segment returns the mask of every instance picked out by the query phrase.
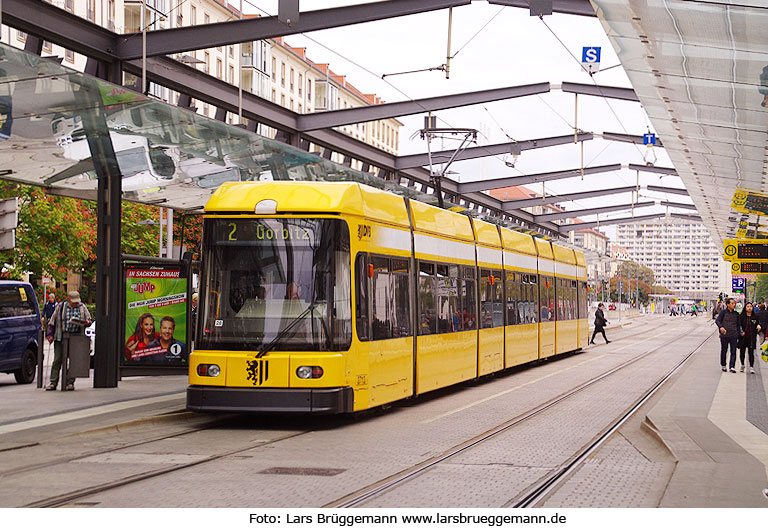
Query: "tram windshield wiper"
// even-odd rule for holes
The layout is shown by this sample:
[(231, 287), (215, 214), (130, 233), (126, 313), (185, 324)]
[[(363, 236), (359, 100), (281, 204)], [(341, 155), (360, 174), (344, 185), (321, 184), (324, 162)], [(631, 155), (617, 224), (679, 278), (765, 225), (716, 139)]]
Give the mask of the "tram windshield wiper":
[[(298, 315), (281, 330), (277, 334), (271, 341), (259, 350), (255, 357), (260, 358), (270, 351), (300, 322), (308, 315), (314, 313), (314, 311), (317, 306), (316, 301), (313, 300), (307, 308)], [(331, 341), (330, 330), (327, 322), (322, 318), (320, 317), (326, 337), (326, 346), (329, 350), (331, 346)]]

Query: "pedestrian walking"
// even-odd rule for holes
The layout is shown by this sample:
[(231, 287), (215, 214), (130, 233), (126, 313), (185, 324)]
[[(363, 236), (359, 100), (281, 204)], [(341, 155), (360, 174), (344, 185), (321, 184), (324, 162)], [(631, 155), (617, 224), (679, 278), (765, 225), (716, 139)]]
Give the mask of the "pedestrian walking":
[[(47, 341), (54, 344), (54, 358), (51, 368), (50, 381), (46, 388), (47, 392), (56, 390), (62, 366), (63, 348), (63, 341), (64, 333), (71, 335), (84, 333), (85, 328), (91, 324), (91, 316), (87, 308), (81, 301), (78, 291), (69, 291), (67, 301), (59, 303), (55, 308), (46, 330)], [(74, 390), (75, 377), (68, 377), (66, 383), (65, 390)]]
[(758, 345), (762, 345), (765, 340), (766, 330), (768, 330), (768, 312), (765, 303), (762, 303), (757, 306), (756, 311), (757, 316), (759, 324), (761, 329), (758, 333)]
[(606, 324), (610, 323), (605, 317), (603, 310), (604, 304), (600, 303), (595, 313), (594, 326), (595, 326), (593, 334), (589, 344), (595, 344), (594, 340), (597, 333), (600, 332), (605, 340), (606, 344), (612, 342), (607, 339), (604, 328)]
[(739, 340), (739, 355), (741, 364), (740, 369), (741, 373), (745, 371), (745, 353), (748, 352), (749, 360), (749, 374), (755, 374), (754, 365), (755, 351), (758, 333), (762, 328), (760, 324), (757, 315), (754, 311), (754, 307), (751, 302), (747, 302), (740, 316), (741, 336)]
[(736, 301), (732, 298), (728, 298), (726, 302), (725, 308), (720, 311), (715, 321), (720, 333), (721, 350), (720, 355), (720, 360), (721, 368), (723, 372), (727, 371), (726, 360), (727, 351), (730, 347), (730, 359), (729, 366), (732, 373), (736, 372), (735, 368), (737, 345), (742, 332), (739, 313), (735, 311)]

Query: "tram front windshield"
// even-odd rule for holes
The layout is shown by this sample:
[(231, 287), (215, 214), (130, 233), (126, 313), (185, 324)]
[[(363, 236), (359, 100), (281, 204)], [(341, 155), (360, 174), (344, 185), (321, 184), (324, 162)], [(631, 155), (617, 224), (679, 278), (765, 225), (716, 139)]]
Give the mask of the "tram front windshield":
[(257, 351), (265, 349), (280, 351), (337, 351), (347, 349), (351, 342), (351, 299), (349, 233), (345, 221), (330, 219), (290, 218), (244, 218), (240, 219), (207, 219), (205, 223), (204, 265), (205, 273), (201, 290), (200, 349), (219, 349)]

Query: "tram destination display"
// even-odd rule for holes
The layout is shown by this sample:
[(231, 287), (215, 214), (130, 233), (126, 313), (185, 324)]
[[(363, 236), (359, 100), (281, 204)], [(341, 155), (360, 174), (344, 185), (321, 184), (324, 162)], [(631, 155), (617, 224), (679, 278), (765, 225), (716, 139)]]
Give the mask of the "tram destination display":
[(188, 357), (187, 336), (187, 279), (181, 278), (179, 268), (155, 267), (147, 265), (128, 265), (125, 270), (125, 305), (123, 365), (138, 366), (147, 365), (186, 366)]

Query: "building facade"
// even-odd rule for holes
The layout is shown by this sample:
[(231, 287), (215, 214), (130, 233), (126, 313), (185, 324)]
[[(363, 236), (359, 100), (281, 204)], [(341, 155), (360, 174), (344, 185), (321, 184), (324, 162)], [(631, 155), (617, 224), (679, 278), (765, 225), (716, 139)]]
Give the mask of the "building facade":
[(722, 260), (721, 248), (716, 247), (703, 223), (671, 218), (639, 223), (617, 225), (617, 243), (626, 248), (629, 259), (652, 269), (655, 275), (656, 284), (667, 288), (680, 295), (687, 294), (703, 296), (720, 292), (720, 271)]

